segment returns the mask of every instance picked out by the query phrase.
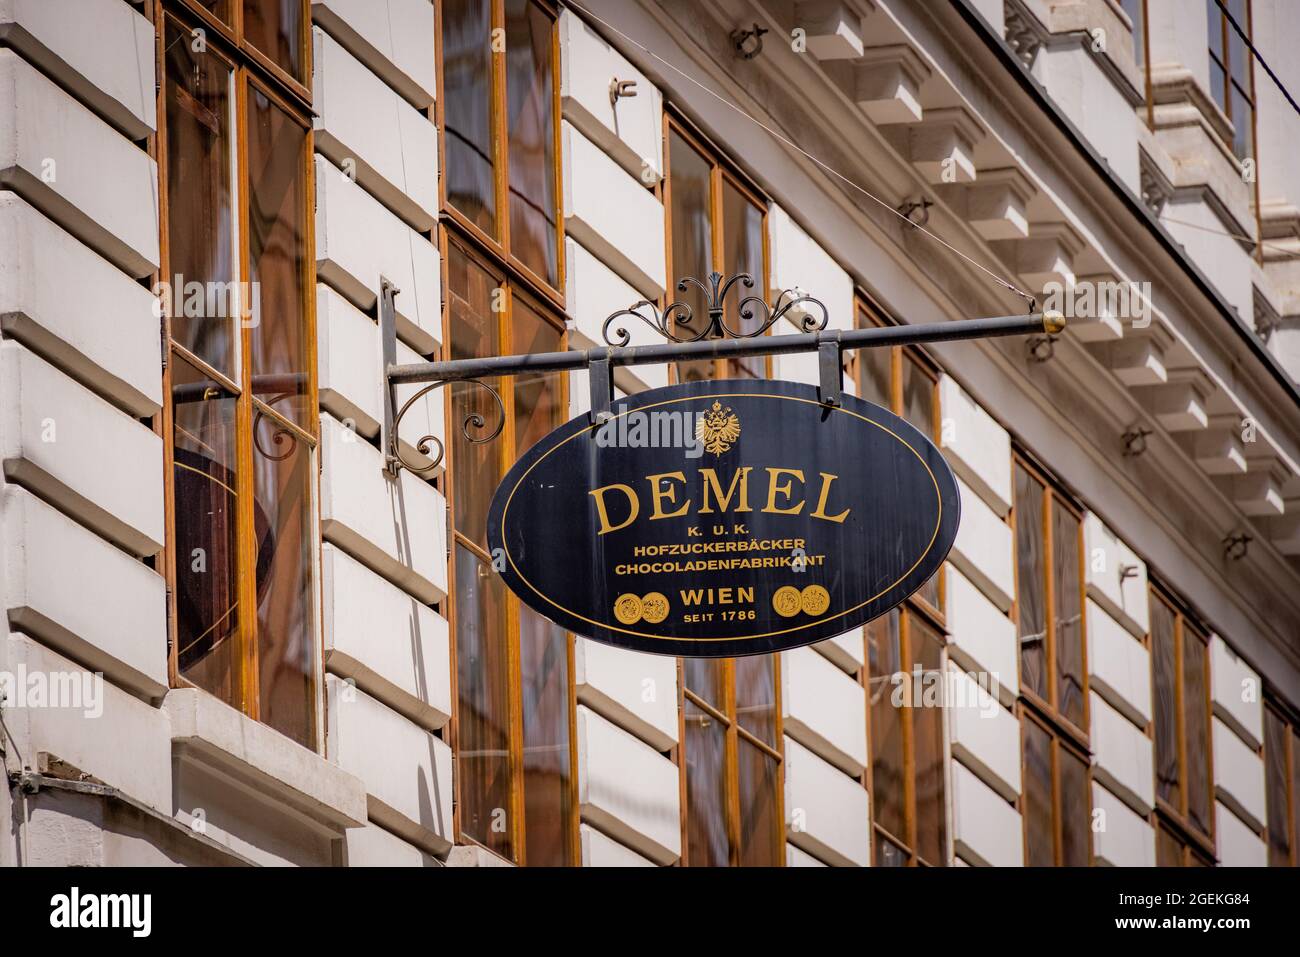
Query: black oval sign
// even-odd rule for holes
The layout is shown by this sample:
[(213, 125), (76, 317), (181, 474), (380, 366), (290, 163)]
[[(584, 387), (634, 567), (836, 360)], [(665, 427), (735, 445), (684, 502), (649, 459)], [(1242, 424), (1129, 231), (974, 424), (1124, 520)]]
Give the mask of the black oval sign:
[(955, 478), (939, 450), (913, 426), (887, 410), (845, 394), (842, 408), (826, 407), (810, 385), (770, 380), (703, 381), (645, 392), (613, 403), (613, 419), (598, 427), (582, 415), (552, 432), (531, 448), (511, 469), (491, 501), (487, 540), (507, 585), (527, 605), (571, 631), (610, 644), (654, 653), (689, 656), (727, 656), (773, 652), (840, 635), (886, 612), (928, 581), (939, 569), (956, 536), (961, 508)]

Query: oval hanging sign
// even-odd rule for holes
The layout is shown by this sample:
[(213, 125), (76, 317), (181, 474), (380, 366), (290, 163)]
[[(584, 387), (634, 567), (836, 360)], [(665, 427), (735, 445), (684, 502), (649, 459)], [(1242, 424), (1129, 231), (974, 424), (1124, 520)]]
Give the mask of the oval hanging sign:
[(508, 587), (526, 604), (568, 630), (609, 644), (653, 653), (699, 657), (766, 653), (797, 647), (844, 633), (890, 610), (937, 573), (955, 538), (961, 506), (955, 478), (935, 444), (905, 420), (873, 404), (845, 395), (842, 408), (824, 406), (812, 385), (770, 380), (713, 380), (647, 391), (613, 403), (610, 421), (594, 426), (586, 415), (570, 421), (540, 440), (513, 466), (493, 498), (488, 519), (488, 544)]

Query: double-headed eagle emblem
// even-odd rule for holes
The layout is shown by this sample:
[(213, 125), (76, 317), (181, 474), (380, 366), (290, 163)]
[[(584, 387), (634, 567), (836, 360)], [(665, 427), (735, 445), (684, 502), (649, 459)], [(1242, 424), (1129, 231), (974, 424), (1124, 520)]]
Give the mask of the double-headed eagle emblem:
[(741, 429), (739, 419), (730, 407), (723, 407), (719, 401), (715, 400), (710, 409), (704, 412), (697, 421), (696, 430), (696, 438), (703, 443), (706, 451), (718, 456), (730, 449), (732, 444), (738, 439)]

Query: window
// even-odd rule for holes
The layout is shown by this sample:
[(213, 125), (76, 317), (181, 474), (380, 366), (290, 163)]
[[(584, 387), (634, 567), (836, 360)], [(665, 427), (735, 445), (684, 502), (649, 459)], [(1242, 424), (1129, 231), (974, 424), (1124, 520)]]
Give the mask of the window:
[[(575, 713), (572, 636), (518, 601), (495, 572), (486, 547), (486, 518), (493, 491), (518, 456), (568, 418), (567, 376), (551, 374), (489, 380), (499, 390), (506, 422), (499, 438), (485, 444), (469, 441), (462, 427), (475, 415), (490, 431), (499, 420), (498, 404), (486, 390), (466, 383), (452, 387), (447, 418), (449, 468), (446, 480), (452, 523), (450, 566), (458, 706), (455, 727), (458, 833), (521, 865), (575, 865), (579, 852), (572, 749)], [(559, 209), (557, 29), (555, 6), (542, 0), (445, 0), (440, 7), (442, 185), (445, 192), (440, 236), (445, 267), (446, 340), (451, 359), (564, 350), (562, 226)]]
[[(679, 756), (685, 782), (684, 863), (689, 866), (776, 866), (784, 863), (783, 820), (780, 801), (782, 752), (777, 693), (779, 664), (773, 654), (730, 659), (680, 659), (679, 672), (682, 696), (683, 738)], [(708, 321), (707, 298), (694, 286), (679, 292), (675, 283), (687, 276), (706, 282), (709, 273), (749, 273), (755, 285), (734, 289), (725, 304), (724, 319), (733, 330), (753, 328), (738, 311), (740, 298), (766, 294), (766, 203), (704, 141), (673, 116), (665, 116), (667, 168), (664, 197), (668, 223), (670, 283), (666, 301), (687, 301), (694, 313), (684, 335), (700, 332)], [(753, 378), (766, 376), (768, 364), (760, 358), (677, 363), (676, 376), (682, 382), (713, 378)]]
[[(695, 285), (679, 292), (677, 282), (689, 276), (704, 282), (715, 271), (727, 277), (743, 272), (753, 277), (754, 287), (735, 286), (724, 306), (723, 319), (730, 329), (749, 332), (760, 325), (759, 315), (741, 316), (739, 300), (751, 295), (767, 299), (766, 203), (739, 178), (705, 142), (672, 116), (666, 116), (667, 170), (664, 201), (669, 223), (668, 301), (685, 301), (693, 311), (692, 321), (678, 335), (698, 334), (708, 325), (707, 298)], [(770, 372), (766, 357), (678, 362), (675, 371), (679, 382), (713, 378), (762, 378)]]
[(441, 5), (443, 172), (446, 205), (459, 224), (500, 255), (525, 278), (555, 298), (562, 287), (562, 227), (559, 210), (557, 31), (555, 10), (539, 0), (447, 0)]
[(1088, 758), (1075, 741), (1040, 718), (1030, 709), (1025, 709), (1022, 718), (1022, 758), (1023, 764), (1021, 809), (1024, 820), (1026, 864), (1030, 866), (1089, 866), (1091, 859), (1090, 836), (1090, 774)]
[[(1253, 155), (1254, 121), (1254, 94), (1251, 52), (1215, 0), (1207, 0), (1211, 95), (1232, 123), (1233, 131), (1232, 149), (1239, 159)], [(1226, 0), (1227, 10), (1246, 35), (1251, 36), (1251, 13), (1249, 0)]]
[(926, 696), (945, 686), (934, 681), (943, 674), (943, 640), (940, 632), (919, 613), (905, 604), (866, 625), (868, 663), (865, 676), (868, 698), (871, 753), (870, 788), (873, 799), (875, 866), (945, 866), (947, 861), (943, 708), (941, 697), (928, 701)]
[(1210, 770), (1210, 712), (1207, 634), (1193, 623), (1157, 588), (1150, 592), (1150, 635), (1152, 659), (1157, 823), (1160, 831), (1157, 863), (1162, 866), (1194, 865), (1213, 858), (1213, 787)]
[(1265, 712), (1265, 742), (1267, 835), (1270, 866), (1300, 866), (1300, 722), (1277, 701), (1267, 701)]
[(780, 796), (781, 754), (779, 740), (776, 663), (773, 655), (725, 659), (681, 659), (683, 741), (686, 793), (686, 852), (683, 863), (689, 866), (778, 866), (784, 862), (784, 842)]
[[(519, 864), (560, 865), (576, 863), (576, 826), (571, 753), (573, 713), (572, 640), (566, 632), (518, 601), (495, 573), (486, 546), (486, 515), (493, 491), (516, 458), (568, 417), (564, 375), (546, 374), (498, 381), (507, 421), (499, 439), (475, 445), (459, 429), (475, 413), (491, 428), (499, 418), (495, 401), (483, 390), (466, 384), (453, 387), (449, 422), (453, 527), (454, 625), (458, 697), (457, 748), (460, 834)], [(452, 237), (446, 242), (449, 339), (452, 359), (565, 349), (562, 320)], [(503, 308), (493, 310), (494, 296)]]
[[(940, 424), (937, 368), (922, 351), (910, 347), (863, 348), (846, 353), (845, 371), (854, 383), (859, 397), (878, 405), (902, 417), (934, 442), (940, 439)], [(912, 596), (924, 602), (928, 611), (942, 621), (942, 575), (937, 574)], [(890, 324), (882, 312), (860, 297), (855, 304), (857, 329)]]
[(308, 245), (311, 154), (309, 110), (305, 104), (306, 2), (209, 3), (220, 22), (179, 2), (166, 4), (162, 32), (163, 83), (159, 143), (163, 188), (163, 265), (168, 299), (165, 434), (169, 434), (171, 540), (167, 564), (175, 602), (170, 671), (177, 685), (200, 687), (308, 747), (319, 748), (316, 519), (317, 427), (312, 289), (314, 263)]
[(1090, 785), (1088, 753), (1088, 716), (1084, 624), (1084, 584), (1082, 572), (1082, 529), (1079, 513), (1072, 503), (1019, 453), (1014, 460), (1013, 523), (1017, 563), (1015, 612), (1020, 648), (1023, 783), (1022, 812), (1024, 818), (1026, 861), (1030, 864), (1087, 865), (1090, 861)]

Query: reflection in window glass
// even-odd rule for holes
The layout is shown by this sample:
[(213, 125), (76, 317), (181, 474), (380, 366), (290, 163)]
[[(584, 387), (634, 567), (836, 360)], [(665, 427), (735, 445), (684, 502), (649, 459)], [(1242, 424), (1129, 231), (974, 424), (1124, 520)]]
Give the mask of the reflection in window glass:
[[(742, 315), (739, 305), (742, 298), (753, 294), (765, 299), (763, 260), (763, 210), (742, 193), (730, 179), (724, 176), (722, 180), (723, 274), (729, 276), (744, 273), (754, 278), (754, 287), (736, 286), (724, 304), (724, 318), (731, 329), (748, 333), (760, 328), (762, 312), (751, 309), (749, 318)], [(724, 378), (762, 378), (766, 373), (766, 360), (763, 356), (728, 360), (724, 364)]]
[[(669, 179), (672, 273), (668, 300), (685, 302), (692, 309), (692, 320), (676, 333), (681, 338), (700, 333), (708, 325), (707, 298), (693, 283), (681, 291), (676, 284), (686, 277), (694, 277), (704, 282), (713, 268), (711, 165), (673, 128), (669, 134)], [(713, 365), (709, 360), (676, 364), (678, 380), (682, 382), (711, 378)]]
[(1052, 779), (1052, 741), (1049, 733), (1034, 721), (1026, 719), (1022, 721), (1023, 737), (1024, 782), (1022, 796), (1022, 810), (1025, 820), (1026, 846), (1026, 863), (1030, 866), (1053, 866), (1055, 861), (1053, 796)]
[[(916, 812), (916, 852), (927, 864), (946, 865), (946, 831), (945, 812), (943, 708), (935, 706), (914, 706), (911, 710)], [(914, 670), (919, 667), (921, 673), (932, 679), (942, 674), (942, 642), (937, 632), (915, 615), (909, 615), (909, 646)]]
[(730, 862), (730, 840), (727, 827), (726, 744), (726, 727), (721, 721), (701, 709), (687, 697), (684, 704), (686, 782), (689, 799), (687, 803), (687, 834), (690, 866), (727, 866)]
[(501, 827), (503, 814), (509, 816), (511, 807), (509, 725), (507, 592), (500, 576), (463, 545), (455, 545), (456, 577), (456, 652), (458, 704), (458, 770), (460, 786), (460, 827), (464, 834), (509, 859), (513, 859), (512, 826)]
[(248, 95), (249, 243), (252, 313), (249, 320), (253, 393), (291, 421), (312, 430), (307, 362), (308, 354), (305, 287), (306, 199), (305, 179), (306, 131), (253, 86)]
[(743, 736), (738, 739), (738, 782), (740, 817), (739, 864), (743, 866), (773, 866), (781, 861), (784, 841), (777, 810), (778, 777), (778, 763), (776, 759), (747, 741)]
[(315, 475), (313, 450), (287, 427), (255, 407), (253, 464), (257, 539), (257, 594), (258, 666), (261, 720), (307, 747), (315, 749), (313, 691), (315, 615), (313, 543), (314, 535), (311, 489)]
[(1206, 644), (1194, 631), (1185, 625), (1182, 645), (1183, 659), (1183, 689), (1185, 748), (1187, 759), (1187, 811), (1190, 824), (1207, 837), (1211, 830), (1211, 785), (1209, 771), (1209, 714), (1206, 666), (1207, 652)]
[(1150, 625), (1153, 680), (1155, 696), (1154, 719), (1157, 796), (1175, 809), (1182, 809), (1182, 796), (1177, 724), (1178, 720), (1175, 621), (1173, 611), (1162, 601), (1153, 597), (1150, 603)]
[[(226, 376), (238, 379), (238, 357), (236, 332), (242, 299), (237, 293), (236, 218), (233, 206), (234, 98), (233, 70), (214, 54), (193, 52), (185, 34), (169, 22), (166, 34), (166, 88), (168, 232), (170, 273), (164, 280), (172, 285), (171, 336), (176, 343)], [(187, 294), (187, 288), (202, 291), (196, 296)]]
[(737, 718), (740, 726), (771, 747), (776, 747), (775, 678), (772, 655), (755, 655), (735, 659), (736, 708)]
[(1060, 783), (1061, 835), (1061, 865), (1081, 867), (1090, 865), (1090, 801), (1087, 763), (1072, 750), (1058, 744), (1058, 756)]
[[(900, 611), (894, 610), (867, 625), (872, 766), (873, 800), (876, 824), (900, 839), (908, 839), (906, 817), (905, 749), (902, 710), (895, 704), (895, 692), (900, 686), (899, 681), (906, 678), (900, 639)], [(910, 700), (910, 681), (902, 681), (903, 701)]]
[(1266, 804), (1267, 834), (1270, 866), (1288, 866), (1291, 862), (1291, 851), (1293, 838), (1288, 802), (1288, 746), (1291, 735), (1287, 725), (1278, 713), (1270, 706), (1265, 709), (1264, 743), (1266, 774)]
[[(501, 416), (496, 401), (485, 389), (469, 384), (451, 386), (451, 468), (453, 476), (455, 525), (457, 532), (486, 549), (486, 520), (491, 497), (503, 472), (501, 444), (494, 442), (478, 443), (470, 442), (461, 426), (475, 414), (492, 429)], [(492, 356), (502, 354), (498, 316), (491, 307), (498, 281), (453, 243), (448, 246), (448, 302), (452, 359)], [(469, 435), (479, 434), (471, 428)]]
[(236, 399), (184, 359), (176, 357), (172, 367), (173, 435), (174, 548), (176, 553), (176, 638), (180, 676), (234, 706), (239, 707), (239, 652), (238, 507)]
[(493, 95), (490, 4), (476, 0), (445, 0), (442, 4), (443, 86), (445, 168), (443, 172), (448, 203), (489, 236), (496, 237), (495, 154), (493, 142), (495, 116)]
[(564, 824), (570, 814), (570, 776), (568, 635), (560, 628), (520, 603), (519, 608), (521, 695), (523, 718), (523, 770), (525, 859), (528, 866), (562, 866), (573, 863), (572, 844), (567, 838), (569, 830)]
[(245, 38), (291, 76), (301, 82), (306, 82), (304, 50), (305, 37), (302, 0), (244, 0), (243, 30)]
[(1027, 470), (1017, 463), (1015, 471), (1015, 522), (1017, 569), (1017, 601), (1021, 668), (1020, 683), (1045, 701), (1049, 700), (1046, 644), (1047, 613), (1043, 574), (1046, 564), (1046, 549), (1042, 519), (1044, 492), (1043, 487)]
[(558, 282), (552, 67), (553, 20), (537, 4), (524, 0), (508, 0), (505, 4), (507, 124), (508, 129), (510, 244), (512, 253), (539, 277), (554, 287)]
[(1055, 607), (1053, 615), (1057, 689), (1057, 708), (1063, 717), (1079, 728), (1085, 727), (1083, 598), (1080, 564), (1080, 521), (1074, 514), (1054, 500), (1052, 505), (1053, 577), (1053, 593), (1055, 597)]

